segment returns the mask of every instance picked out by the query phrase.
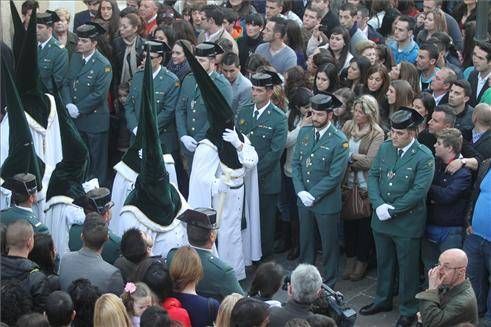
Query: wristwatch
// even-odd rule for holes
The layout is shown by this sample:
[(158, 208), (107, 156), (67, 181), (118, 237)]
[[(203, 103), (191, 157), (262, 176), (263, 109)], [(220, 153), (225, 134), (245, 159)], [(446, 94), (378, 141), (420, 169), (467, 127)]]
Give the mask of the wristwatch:
[(461, 159), (461, 162), (464, 168), (466, 166), (467, 160), (465, 159)]

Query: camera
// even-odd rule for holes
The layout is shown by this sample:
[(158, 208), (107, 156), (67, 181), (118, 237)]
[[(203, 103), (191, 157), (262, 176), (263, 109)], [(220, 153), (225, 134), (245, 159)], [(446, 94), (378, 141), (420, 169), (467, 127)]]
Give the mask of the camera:
[[(335, 320), (338, 327), (353, 327), (357, 318), (357, 314), (356, 311), (346, 305), (344, 301), (344, 296), (341, 292), (332, 290), (327, 284), (323, 283), (321, 287), (321, 290), (317, 299), (311, 306), (311, 311), (316, 314), (324, 315), (330, 317)], [(290, 282), (290, 276), (285, 276), (282, 289), (286, 291)]]

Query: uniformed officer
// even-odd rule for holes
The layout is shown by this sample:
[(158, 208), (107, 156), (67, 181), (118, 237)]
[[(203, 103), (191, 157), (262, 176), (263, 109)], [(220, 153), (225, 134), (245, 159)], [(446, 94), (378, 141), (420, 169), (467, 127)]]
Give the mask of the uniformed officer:
[(371, 203), (374, 210), (371, 223), (375, 242), (377, 258), (377, 290), (374, 302), (362, 308), (360, 314), (369, 315), (392, 310), (392, 303), (396, 268), (398, 264), (399, 278), (399, 308), (400, 316), (396, 326), (409, 326), (414, 322), (418, 308), (418, 303), (415, 297), (419, 285), (420, 243), (425, 228), (426, 214), (426, 196), (432, 182), (434, 171), (434, 159), (430, 150), (415, 139), (418, 133), (418, 125), (423, 122), (423, 117), (418, 112), (411, 108), (402, 107), (391, 116), (391, 139), (382, 144), (372, 164), (368, 177), (368, 192)]
[(97, 177), (101, 184), (106, 185), (108, 147), (109, 112), (107, 99), (112, 76), (112, 68), (110, 63), (97, 49), (97, 37), (104, 33), (104, 29), (96, 23), (88, 23), (78, 27), (76, 31), (79, 38), (77, 45), (77, 53), (74, 53), (71, 59), (67, 76), (64, 81), (62, 92), (63, 99), (70, 116), (74, 119), (76, 127), (89, 149), (90, 159), (89, 178)]
[(275, 228), (276, 205), (281, 183), (281, 174), (280, 159), (286, 142), (287, 132), (287, 122), (285, 114), (270, 101), (273, 93), (273, 86), (281, 84), (281, 78), (275, 72), (256, 73), (251, 77), (252, 86), (252, 93), (254, 104), (244, 107), (238, 111), (236, 125), (242, 133), (248, 136), (257, 153), (259, 158), (257, 167), (260, 201), (261, 242), (263, 258), (273, 255), (273, 248)]
[[(109, 189), (103, 187), (101, 188), (95, 188), (86, 193), (86, 197), (76, 199), (73, 203), (83, 208), (86, 215), (92, 212), (96, 212), (100, 214), (105, 221), (109, 223), (111, 216), (111, 209), (113, 205)], [(102, 256), (105, 261), (111, 264), (120, 256), (120, 248), (121, 238), (109, 231), (108, 239), (104, 244), (102, 252)], [(69, 231), (69, 244), (70, 251), (78, 251), (83, 247), (81, 236), (83, 228), (83, 224), (73, 224)]]
[(56, 13), (48, 10), (44, 13), (40, 13), (36, 15), (37, 29), (38, 53), (38, 64), (41, 81), (49, 93), (53, 93), (55, 87), (53, 84), (53, 78), (56, 84), (56, 88), (59, 89), (62, 87), (63, 80), (68, 69), (68, 53), (66, 49), (62, 48), (57, 40), (53, 35), (53, 24), (60, 20)]
[[(202, 208), (197, 208), (193, 210), (189, 209), (177, 218), (187, 223), (187, 235), (190, 245), (195, 248), (200, 257), (203, 269), (203, 277), (197, 286), (197, 293), (206, 297), (212, 297), (221, 302), (227, 295), (234, 293), (244, 294), (243, 291), (235, 276), (233, 268), (228, 265), (217, 257), (213, 255), (212, 249), (217, 237), (217, 233), (218, 227), (216, 223), (216, 211), (212, 209)], [(167, 261), (169, 267), (177, 248), (170, 250), (167, 256)]]
[(29, 222), (33, 227), (35, 233), (48, 233), (48, 228), (37, 218), (32, 209), (33, 204), (37, 202), (36, 196), (37, 192), (37, 185), (35, 175), (28, 173), (20, 173), (7, 180), (2, 186), (12, 191), (12, 199), (15, 205), (9, 208), (0, 211), (0, 222), (7, 225), (20, 219), (23, 219)]
[[(187, 167), (188, 173), (191, 168), (193, 154), (197, 146), (198, 142), (205, 138), (205, 134), (209, 127), (206, 108), (199, 89), (193, 74), (191, 73), (186, 76), (183, 80), (176, 110), (176, 120), (178, 135), (184, 146), (183, 152), (188, 161)], [(230, 105), (232, 101), (232, 91), (231, 86), (227, 79), (216, 71), (215, 59), (216, 55), (224, 52), (222, 48), (216, 44), (211, 42), (204, 42), (196, 46), (195, 52), (195, 56), (202, 66), (208, 73), (217, 87)]]
[[(147, 41), (145, 45), (149, 47), (152, 62), (154, 94), (155, 104), (157, 111), (157, 122), (161, 144), (165, 145), (165, 153), (174, 153), (178, 152), (177, 132), (175, 120), (175, 110), (179, 92), (179, 80), (177, 76), (162, 65), (165, 53), (169, 53), (172, 50), (164, 43), (156, 41)], [(143, 81), (143, 70), (135, 73), (131, 83), (131, 87), (125, 107), (125, 114), (128, 128), (133, 134), (132, 141), (134, 141), (134, 136), (136, 136), (140, 113), (141, 101), (141, 92)]]
[(348, 164), (349, 153), (347, 140), (343, 133), (336, 128), (332, 122), (333, 109), (340, 106), (341, 102), (333, 95), (319, 94), (312, 97), (310, 101), (311, 107), (312, 126), (306, 126), (301, 129), (298, 136), (292, 163), (292, 179), (298, 198), (298, 205), (300, 229), (300, 255), (298, 260), (302, 263), (315, 264), (315, 243), (316, 225), (319, 232), (322, 244), (322, 261), (324, 280), (331, 287), (335, 285), (338, 264), (339, 252), (337, 227), (341, 209), (341, 193), (340, 186)]

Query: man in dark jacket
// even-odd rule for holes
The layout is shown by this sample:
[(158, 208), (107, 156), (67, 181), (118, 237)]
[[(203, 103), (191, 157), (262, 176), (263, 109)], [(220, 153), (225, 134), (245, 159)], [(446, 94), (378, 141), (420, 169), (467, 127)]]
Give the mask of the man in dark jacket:
[(472, 145), (476, 151), (480, 154), (483, 160), (486, 159), (491, 158), (491, 106), (484, 103), (479, 103), (475, 108), (472, 118), (473, 123), (472, 136)]
[(322, 279), (318, 270), (315, 266), (308, 264), (301, 264), (291, 273), (291, 282), (288, 286), (288, 301), (284, 307), (271, 307), (270, 316), (270, 326), (275, 327), (284, 326), (289, 321), (296, 318), (305, 319), (313, 315), (310, 309), (311, 304), (317, 299), (322, 286)]
[(1, 282), (13, 279), (17, 279), (21, 284), (25, 291), (31, 295), (35, 310), (42, 313), (45, 309), (46, 299), (49, 293), (47, 278), (40, 270), (39, 265), (28, 259), (28, 255), (33, 248), (34, 244), (34, 233), (33, 228), (30, 223), (24, 220), (18, 220), (7, 226), (6, 239), (8, 250), (8, 255), (1, 258)]
[(424, 237), (422, 241), (422, 257), (425, 267), (425, 271), (428, 271), (438, 263), (438, 258), (442, 252), (448, 249), (455, 248), (462, 248), (465, 222), (465, 218), (468, 201), (468, 197), (472, 184), (472, 174), (469, 168), (463, 167), (453, 174), (446, 172), (446, 167), (448, 163), (455, 159), (460, 157), (460, 153), (462, 144), (462, 134), (457, 128), (446, 128), (437, 134), (437, 141), (434, 146), (436, 159), (435, 164), (435, 172), (432, 184), (428, 193), (428, 218)]

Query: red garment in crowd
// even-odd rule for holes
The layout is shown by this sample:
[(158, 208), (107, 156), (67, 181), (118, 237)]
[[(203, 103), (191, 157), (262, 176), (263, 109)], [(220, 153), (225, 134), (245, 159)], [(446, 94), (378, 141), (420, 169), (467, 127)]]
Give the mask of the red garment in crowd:
[(146, 23), (145, 26), (144, 36), (145, 38), (151, 35), (157, 27), (157, 21), (158, 20), (154, 19), (149, 22)]
[(181, 323), (183, 327), (191, 327), (191, 323), (190, 318), (188, 313), (182, 306), (179, 300), (175, 298), (171, 297), (169, 297), (162, 302), (162, 307), (167, 311), (170, 318)]

